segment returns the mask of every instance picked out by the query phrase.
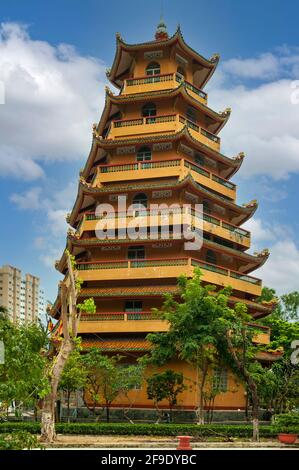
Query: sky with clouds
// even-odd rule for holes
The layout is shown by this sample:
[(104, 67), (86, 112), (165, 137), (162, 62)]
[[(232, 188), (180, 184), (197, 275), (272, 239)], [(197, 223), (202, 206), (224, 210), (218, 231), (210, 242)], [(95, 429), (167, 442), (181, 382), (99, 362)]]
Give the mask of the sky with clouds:
[[(161, 1), (115, 0), (111, 5), (99, 0), (54, 0), (50, 3), (33, 0), (11, 0), (1, 3), (0, 20), (0, 102), (5, 97), (5, 104), (0, 104), (0, 206), (2, 218), (1, 229), (0, 264), (8, 263), (40, 276), (48, 298), (54, 301), (59, 277), (53, 266), (54, 259), (59, 258), (65, 245), (66, 224), (64, 218), (75, 200), (79, 172), (90, 152), (92, 123), (99, 120), (104, 101), (105, 68), (111, 66), (115, 48), (115, 34), (118, 30), (127, 42), (140, 42), (152, 39), (161, 12)], [(246, 155), (243, 166), (234, 179), (238, 186), (238, 204), (258, 199), (260, 208), (246, 226), (252, 233), (252, 252), (268, 247), (271, 253), (268, 263), (254, 274), (263, 278), (266, 285), (274, 287), (281, 293), (299, 289), (298, 199), (299, 195), (299, 45), (298, 29), (299, 5), (296, 1), (266, 0), (243, 2), (236, 0), (211, 0), (207, 2), (163, 0), (164, 17), (171, 35), (179, 22), (185, 39), (193, 48), (208, 57), (218, 51), (221, 56), (220, 65), (207, 87), (210, 107), (218, 111), (231, 106), (233, 115), (221, 133), (223, 154), (234, 156), (243, 150)]]

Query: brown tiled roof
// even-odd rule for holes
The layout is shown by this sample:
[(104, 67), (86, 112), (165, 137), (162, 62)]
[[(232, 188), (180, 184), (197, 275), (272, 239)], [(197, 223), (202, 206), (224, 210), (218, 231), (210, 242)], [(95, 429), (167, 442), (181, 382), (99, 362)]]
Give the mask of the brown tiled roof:
[(151, 343), (143, 338), (109, 339), (83, 338), (82, 343), (83, 348), (90, 348), (95, 347), (101, 350), (106, 351), (114, 351), (112, 352), (121, 351), (147, 351), (151, 349)]
[(129, 296), (131, 295), (138, 296), (138, 295), (145, 296), (147, 295), (154, 296), (152, 295), (161, 296), (166, 293), (178, 293), (178, 288), (176, 285), (152, 286), (146, 286), (132, 286), (116, 287), (94, 288), (82, 288), (80, 295), (82, 297), (86, 297), (93, 296), (97, 297), (124, 296)]

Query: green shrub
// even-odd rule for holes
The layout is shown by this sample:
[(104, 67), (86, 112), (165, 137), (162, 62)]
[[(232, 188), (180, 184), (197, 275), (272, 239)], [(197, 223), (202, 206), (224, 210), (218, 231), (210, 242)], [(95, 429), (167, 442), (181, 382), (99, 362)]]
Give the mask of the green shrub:
[(14, 432), (10, 434), (0, 434), (0, 450), (26, 450), (39, 448), (39, 449), (43, 448), (39, 442), (37, 436), (36, 436), (29, 432), (23, 430), (21, 431)]
[(285, 433), (293, 433), (292, 429), (297, 428), (299, 428), (299, 413), (297, 412), (293, 412), (291, 413), (287, 413), (276, 415), (273, 418), (273, 426), (276, 431), (276, 432)]
[[(56, 432), (60, 434), (66, 434), (107, 435), (131, 435), (160, 436), (168, 436), (189, 435), (199, 438), (215, 437), (224, 438), (252, 438), (252, 428), (251, 424), (233, 425), (216, 424), (210, 425), (182, 424), (140, 424), (118, 423), (58, 423), (56, 426)], [(40, 423), (22, 422), (8, 422), (6, 423), (0, 423), (0, 433), (9, 433), (22, 430), (34, 434), (40, 433)], [(273, 437), (277, 435), (277, 429), (271, 425), (260, 425), (260, 437)], [(289, 427), (290, 432), (299, 433), (299, 425)]]

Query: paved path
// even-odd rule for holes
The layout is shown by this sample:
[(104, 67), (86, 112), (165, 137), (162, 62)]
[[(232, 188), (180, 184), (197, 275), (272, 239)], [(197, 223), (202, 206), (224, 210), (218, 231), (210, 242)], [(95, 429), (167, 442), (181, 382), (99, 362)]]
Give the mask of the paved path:
[[(177, 447), (178, 439), (169, 437), (161, 437), (157, 436), (153, 437), (147, 436), (121, 436), (107, 435), (103, 436), (87, 435), (58, 435), (55, 444), (48, 446), (54, 448), (76, 448), (80, 447), (91, 448), (112, 449), (116, 448), (151, 449), (174, 449)], [(299, 440), (294, 446), (287, 446), (275, 440), (262, 440), (261, 442), (255, 443), (249, 441), (240, 441), (234, 440), (227, 442), (222, 442), (200, 441), (195, 438), (191, 441), (193, 449), (222, 448), (271, 448), (275, 449), (280, 448), (299, 448)]]

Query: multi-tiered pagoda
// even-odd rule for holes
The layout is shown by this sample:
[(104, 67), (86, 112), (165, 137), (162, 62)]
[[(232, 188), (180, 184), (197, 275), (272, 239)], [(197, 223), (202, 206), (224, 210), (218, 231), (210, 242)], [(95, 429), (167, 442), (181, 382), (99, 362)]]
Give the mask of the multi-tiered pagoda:
[[(177, 277), (183, 273), (191, 277), (195, 267), (200, 266), (203, 282), (216, 285), (218, 289), (230, 285), (233, 289), (231, 303), (242, 300), (255, 320), (270, 313), (270, 306), (256, 302), (262, 290), (262, 281), (250, 274), (265, 262), (269, 254), (267, 250), (254, 255), (247, 253), (250, 246), (250, 233), (240, 226), (256, 212), (257, 202), (240, 205), (236, 202), (236, 185), (230, 180), (241, 166), (244, 156), (242, 152), (233, 158), (222, 154), (219, 133), (229, 119), (230, 108), (219, 113), (209, 108), (205, 86), (215, 72), (219, 59), (218, 54), (206, 59), (186, 44), (179, 28), (173, 36), (169, 37), (164, 23), (160, 22), (153, 41), (133, 45), (125, 43), (118, 33), (116, 52), (112, 67), (107, 73), (108, 79), (120, 92), (114, 93), (107, 87), (104, 110), (98, 125), (94, 125), (92, 147), (85, 166), (81, 172), (77, 198), (67, 219), (72, 228), (67, 235), (67, 247), (75, 257), (82, 281), (81, 299), (93, 297), (97, 306), (97, 314), (82, 316), (79, 330), (84, 348), (97, 347), (107, 354), (119, 353), (126, 358), (124, 362), (131, 363), (151, 348), (145, 336), (150, 332), (165, 331), (168, 327), (165, 322), (154, 317), (150, 309), (160, 307), (165, 293), (177, 294)], [(118, 196), (125, 196), (127, 204), (141, 204), (148, 209), (152, 203), (203, 204), (203, 247), (199, 250), (186, 251), (183, 239), (173, 239), (174, 221), (171, 225), (168, 238), (160, 238), (163, 216), (157, 218), (158, 239), (133, 239), (123, 235), (123, 229), (133, 217), (118, 208)], [(223, 392), (216, 399), (216, 409), (243, 409), (245, 404), (244, 390), (235, 380), (230, 372), (220, 371)], [(116, 236), (100, 240), (95, 234), (100, 217), (97, 213), (98, 204), (111, 204), (116, 210)], [(180, 406), (185, 409), (194, 409), (197, 405), (197, 393), (194, 387), (182, 394)], [(153, 407), (144, 387), (135, 392), (135, 406), (140, 408)], [(196, 371), (183, 362), (175, 361), (167, 366), (182, 371), (186, 377), (196, 380)], [(261, 333), (255, 340), (265, 344), (269, 343), (269, 331), (261, 328)], [(66, 260), (64, 254), (55, 267), (66, 275)], [(53, 315), (59, 318), (59, 300), (53, 306)], [(148, 228), (149, 222), (146, 214), (142, 219), (144, 227)], [(199, 215), (194, 210), (191, 217), (195, 218)], [(119, 400), (114, 406), (124, 405)]]

